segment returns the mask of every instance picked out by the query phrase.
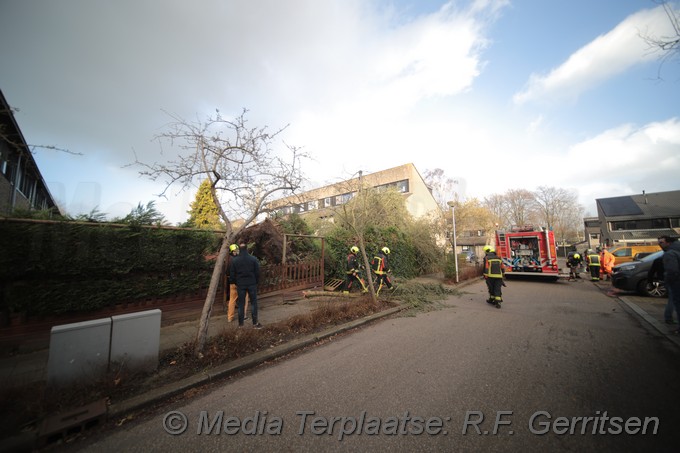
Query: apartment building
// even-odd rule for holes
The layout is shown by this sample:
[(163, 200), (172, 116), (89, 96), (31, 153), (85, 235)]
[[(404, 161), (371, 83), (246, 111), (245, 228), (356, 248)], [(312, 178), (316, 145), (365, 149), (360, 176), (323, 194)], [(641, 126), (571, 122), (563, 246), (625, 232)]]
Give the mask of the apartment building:
[(311, 190), (303, 193), (276, 200), (270, 204), (275, 210), (276, 215), (284, 215), (294, 213), (302, 215), (315, 215), (321, 218), (332, 217), (332, 209), (345, 203), (353, 198), (360, 187), (370, 187), (380, 190), (394, 188), (403, 194), (407, 211), (415, 218), (441, 214), (441, 209), (432, 195), (431, 191), (412, 162), (404, 165), (365, 175), (361, 174), (349, 180)]
[(617, 244), (656, 244), (658, 237), (662, 235), (680, 236), (680, 190), (645, 194), (644, 190), (641, 194), (598, 199), (596, 200), (600, 230), (600, 243), (609, 246)]
[(58, 208), (50, 193), (27, 144), (2, 91), (0, 91), (0, 215), (9, 216), (15, 209), (32, 210), (52, 210), (56, 215), (60, 213)]

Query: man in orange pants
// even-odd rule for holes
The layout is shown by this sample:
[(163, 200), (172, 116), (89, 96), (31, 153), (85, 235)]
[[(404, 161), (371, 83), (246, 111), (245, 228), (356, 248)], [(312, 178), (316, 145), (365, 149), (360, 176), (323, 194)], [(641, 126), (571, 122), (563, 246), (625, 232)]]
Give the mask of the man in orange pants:
[(601, 265), (600, 270), (600, 276), (603, 281), (608, 279), (611, 280), (614, 264), (615, 266), (615, 259), (614, 255), (609, 252), (605, 247), (602, 247), (600, 258)]
[[(238, 296), (237, 292), (237, 288), (235, 282), (229, 282), (229, 286), (230, 294), (228, 304), (227, 314), (227, 318), (228, 322), (232, 322), (236, 317), (236, 307)], [(229, 251), (230, 259), (239, 254), (240, 248), (235, 244), (231, 244), (229, 247)], [(247, 294), (246, 295), (244, 313), (247, 313), (248, 307), (249, 298)], [(227, 269), (229, 269), (229, 265), (227, 265)]]

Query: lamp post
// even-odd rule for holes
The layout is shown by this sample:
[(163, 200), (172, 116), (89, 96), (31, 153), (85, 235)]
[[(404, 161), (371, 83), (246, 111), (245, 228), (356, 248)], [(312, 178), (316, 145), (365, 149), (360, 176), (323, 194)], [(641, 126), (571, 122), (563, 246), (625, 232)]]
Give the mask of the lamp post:
[(452, 211), (453, 238), (453, 249), (455, 264), (455, 279), (456, 283), (459, 283), (458, 264), (457, 248), (456, 237), (456, 233), (455, 210), (455, 205), (454, 201), (450, 201), (446, 203), (451, 207)]

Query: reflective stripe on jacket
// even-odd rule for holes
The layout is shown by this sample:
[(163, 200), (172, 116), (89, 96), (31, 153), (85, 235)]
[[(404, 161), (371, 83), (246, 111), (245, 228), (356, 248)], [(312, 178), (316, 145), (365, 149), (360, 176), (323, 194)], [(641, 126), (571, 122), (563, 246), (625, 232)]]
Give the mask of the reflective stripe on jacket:
[(502, 265), (502, 260), (495, 255), (492, 257), (487, 255), (486, 263), (484, 271), (484, 275), (489, 278), (503, 278)]

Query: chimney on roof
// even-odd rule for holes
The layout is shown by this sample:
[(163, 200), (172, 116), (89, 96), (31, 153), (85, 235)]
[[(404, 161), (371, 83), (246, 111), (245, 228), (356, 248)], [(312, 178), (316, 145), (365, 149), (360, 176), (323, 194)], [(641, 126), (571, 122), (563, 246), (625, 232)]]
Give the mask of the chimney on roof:
[(642, 194), (644, 197), (644, 203), (647, 204), (648, 204), (648, 200), (644, 189), (642, 192)]

